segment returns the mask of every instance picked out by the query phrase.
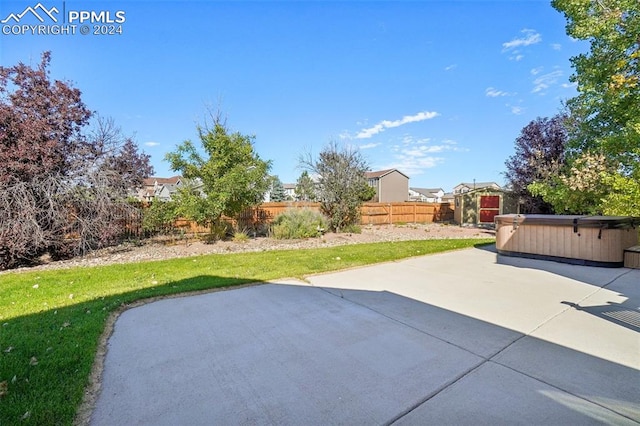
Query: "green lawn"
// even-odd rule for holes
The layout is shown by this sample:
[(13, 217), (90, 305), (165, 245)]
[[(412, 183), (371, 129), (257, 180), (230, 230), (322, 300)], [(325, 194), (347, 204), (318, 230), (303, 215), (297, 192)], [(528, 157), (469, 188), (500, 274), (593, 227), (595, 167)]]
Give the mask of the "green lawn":
[(474, 239), (456, 240), (451, 239), (352, 245), (318, 249), (211, 255), (161, 261), (61, 270), (6, 273), (0, 276), (0, 425), (19, 424), (71, 424), (86, 387), (101, 335), (110, 314), (122, 307), (143, 299), (264, 281), (287, 277), (302, 277), (312, 274), (468, 247), (494, 241)]

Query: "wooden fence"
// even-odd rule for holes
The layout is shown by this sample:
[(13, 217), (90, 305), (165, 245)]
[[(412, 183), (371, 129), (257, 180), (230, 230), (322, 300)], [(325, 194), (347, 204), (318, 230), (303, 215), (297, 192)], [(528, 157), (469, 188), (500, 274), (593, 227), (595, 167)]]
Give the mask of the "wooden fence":
[[(427, 223), (452, 221), (454, 216), (453, 206), (448, 203), (395, 202), (397, 203), (365, 203), (361, 209), (361, 225), (376, 225), (406, 223)], [(309, 209), (320, 211), (320, 203), (300, 202), (272, 202), (264, 203), (256, 208), (251, 208), (242, 213), (236, 223), (241, 227), (253, 227), (268, 226), (276, 216), (290, 209)], [(172, 230), (187, 234), (195, 234), (208, 233), (209, 229), (189, 220), (179, 219), (172, 224), (167, 224), (165, 231)], [(135, 220), (128, 227), (134, 234), (136, 230), (142, 234), (141, 215), (139, 220)]]
[(266, 224), (271, 223), (276, 216), (288, 210), (295, 209), (309, 209), (317, 211), (320, 211), (320, 203), (304, 202), (271, 202), (267, 203), (264, 203), (257, 207), (248, 209), (240, 215), (239, 220), (241, 223), (252, 224)]
[[(375, 225), (401, 223), (427, 223), (452, 221), (454, 211), (450, 203), (395, 202), (397, 203), (365, 203), (361, 209), (361, 224), (366, 225), (371, 224)], [(258, 207), (246, 210), (240, 217), (240, 222), (248, 224), (263, 223), (269, 224), (277, 215), (291, 209), (309, 209), (320, 211), (320, 203), (300, 202), (272, 202), (264, 203)]]
[[(361, 224), (366, 225), (371, 224), (375, 225), (401, 223), (427, 223), (453, 221), (454, 208), (448, 203), (394, 202), (396, 203), (365, 203), (361, 209)], [(272, 202), (263, 204), (256, 208), (249, 209), (241, 215), (240, 221), (247, 223), (270, 223), (278, 215), (290, 209), (310, 209), (320, 211), (320, 203), (298, 202)]]
[(454, 211), (452, 206), (448, 203), (431, 203), (409, 202), (399, 202), (395, 203), (365, 203), (361, 209), (361, 223), (378, 225), (383, 224), (406, 223), (427, 223), (452, 221)]

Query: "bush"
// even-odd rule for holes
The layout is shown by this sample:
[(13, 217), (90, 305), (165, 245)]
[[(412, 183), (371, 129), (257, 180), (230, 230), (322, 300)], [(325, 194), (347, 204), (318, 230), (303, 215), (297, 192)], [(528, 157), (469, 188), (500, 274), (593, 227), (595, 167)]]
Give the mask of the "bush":
[(342, 230), (343, 233), (351, 233), (360, 234), (362, 233), (362, 229), (360, 225), (358, 224), (352, 224), (345, 226)]
[(235, 230), (233, 236), (233, 241), (236, 242), (247, 242), (250, 238), (247, 230)]
[(66, 178), (58, 175), (46, 178), (11, 184), (0, 184), (0, 270), (37, 262), (39, 257), (47, 253), (55, 260), (63, 259), (84, 254), (90, 250), (107, 246), (116, 243), (127, 234), (127, 218), (135, 214), (135, 208), (127, 203), (113, 199), (113, 194), (108, 188), (98, 185), (87, 188), (70, 186)]
[(309, 154), (301, 159), (301, 166), (319, 177), (315, 187), (321, 205), (320, 210), (327, 218), (330, 229), (336, 232), (340, 232), (349, 225), (357, 223), (360, 219), (360, 209), (364, 201), (372, 198), (375, 194), (375, 190), (369, 186), (365, 174), (370, 168), (359, 150), (349, 146), (340, 148), (336, 142), (332, 142), (320, 152), (318, 159), (314, 160)]
[(278, 239), (295, 239), (317, 237), (321, 235), (327, 227), (327, 220), (320, 212), (309, 209), (296, 209), (286, 211), (277, 216), (274, 220), (271, 229), (271, 237)]
[(171, 201), (164, 202), (159, 200), (154, 200), (149, 207), (143, 210), (142, 226), (144, 231), (147, 235), (162, 234), (168, 234), (174, 232), (174, 223), (177, 216), (175, 203)]
[(234, 234), (233, 225), (229, 221), (225, 220), (217, 220), (219, 221), (212, 222), (209, 226), (209, 233), (202, 237), (202, 241), (207, 244), (212, 244), (218, 241), (223, 241)]

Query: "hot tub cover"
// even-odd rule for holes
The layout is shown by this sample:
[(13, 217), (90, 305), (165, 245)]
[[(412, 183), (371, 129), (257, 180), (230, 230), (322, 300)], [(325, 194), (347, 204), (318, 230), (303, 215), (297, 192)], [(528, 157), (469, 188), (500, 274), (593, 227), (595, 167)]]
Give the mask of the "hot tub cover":
[(597, 216), (567, 215), (517, 214), (496, 215), (495, 220), (496, 225), (512, 225), (516, 227), (521, 224), (555, 226), (572, 226), (580, 228), (621, 229), (626, 229), (640, 227), (640, 218), (623, 216)]

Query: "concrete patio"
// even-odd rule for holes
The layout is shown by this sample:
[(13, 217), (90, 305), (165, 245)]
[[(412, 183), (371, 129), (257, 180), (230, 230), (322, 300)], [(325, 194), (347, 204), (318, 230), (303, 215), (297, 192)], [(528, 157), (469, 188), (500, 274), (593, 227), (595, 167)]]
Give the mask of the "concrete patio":
[(108, 345), (100, 393), (91, 420), (91, 425), (320, 424), (372, 425), (377, 424), (640, 424), (640, 270), (597, 268), (499, 256), (491, 248), (475, 248), (310, 277), (307, 282), (288, 280), (201, 295), (159, 301), (126, 311), (117, 321)]

